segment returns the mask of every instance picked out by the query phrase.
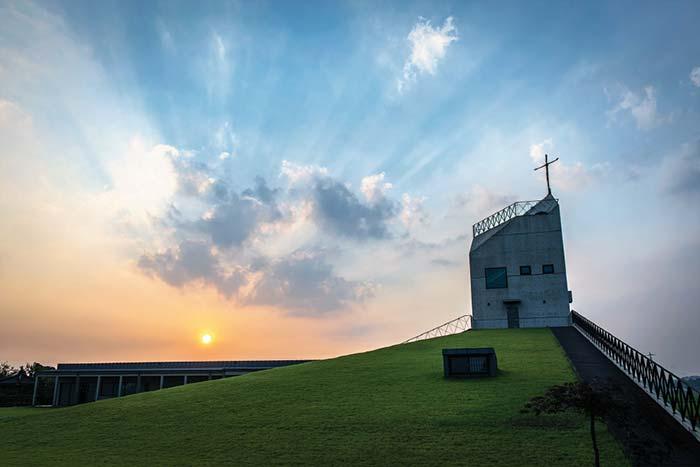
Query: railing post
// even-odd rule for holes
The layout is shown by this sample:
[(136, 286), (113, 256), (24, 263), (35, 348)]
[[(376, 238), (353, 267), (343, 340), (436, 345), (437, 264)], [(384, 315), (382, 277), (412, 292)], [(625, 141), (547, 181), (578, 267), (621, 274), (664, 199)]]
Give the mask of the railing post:
[(101, 375), (98, 375), (97, 378), (95, 394), (95, 401), (99, 400), (100, 393), (101, 379)]
[(36, 406), (36, 402), (38, 387), (39, 376), (35, 374), (34, 381), (33, 393), (32, 400), (32, 406)]
[(60, 390), (60, 378), (57, 374), (54, 378), (54, 384), (52, 402), (52, 407), (57, 407), (58, 405), (59, 396)]

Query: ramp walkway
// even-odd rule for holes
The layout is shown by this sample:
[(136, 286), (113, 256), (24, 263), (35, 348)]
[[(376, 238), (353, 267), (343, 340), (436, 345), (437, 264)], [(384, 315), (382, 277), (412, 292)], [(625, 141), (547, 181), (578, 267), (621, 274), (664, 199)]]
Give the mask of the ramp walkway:
[[(608, 424), (608, 428), (616, 438), (620, 440), (635, 466), (700, 466), (700, 442), (687, 430), (597, 348), (575, 327), (552, 328), (553, 333), (567, 355), (580, 379), (588, 383), (594, 388), (613, 387), (617, 397), (623, 398), (626, 405), (624, 422)], [(649, 444), (642, 441), (651, 438), (654, 442)]]

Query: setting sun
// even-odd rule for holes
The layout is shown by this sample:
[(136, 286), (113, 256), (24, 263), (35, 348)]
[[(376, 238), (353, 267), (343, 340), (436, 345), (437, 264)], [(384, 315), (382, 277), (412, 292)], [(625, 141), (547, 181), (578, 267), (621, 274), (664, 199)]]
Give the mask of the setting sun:
[(209, 334), (205, 334), (201, 336), (201, 342), (206, 345), (210, 344), (212, 341), (213, 340), (211, 335)]

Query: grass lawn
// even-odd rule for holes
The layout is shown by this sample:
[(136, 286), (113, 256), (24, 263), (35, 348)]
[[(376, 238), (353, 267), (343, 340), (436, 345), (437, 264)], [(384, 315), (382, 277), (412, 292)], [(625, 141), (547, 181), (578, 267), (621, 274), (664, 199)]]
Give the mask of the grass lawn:
[(32, 415), (38, 415), (42, 413), (47, 413), (40, 410), (29, 407), (0, 407), (0, 423), (17, 418)]
[[(0, 462), (4, 465), (36, 464), (57, 465), (131, 465), (308, 464), (440, 465), (459, 464), (474, 466), (508, 465), (589, 466), (593, 463), (590, 438), (585, 417), (574, 414), (535, 417), (518, 413), (527, 400), (552, 385), (574, 380), (574, 374), (555, 338), (548, 329), (481, 330), (317, 362), (266, 371), (235, 378), (206, 382), (61, 409), (0, 409)], [(472, 380), (447, 380), (443, 379), (441, 348), (494, 346), (501, 372), (497, 378)], [(601, 425), (599, 431), (602, 464), (612, 466), (628, 465), (619, 446)]]

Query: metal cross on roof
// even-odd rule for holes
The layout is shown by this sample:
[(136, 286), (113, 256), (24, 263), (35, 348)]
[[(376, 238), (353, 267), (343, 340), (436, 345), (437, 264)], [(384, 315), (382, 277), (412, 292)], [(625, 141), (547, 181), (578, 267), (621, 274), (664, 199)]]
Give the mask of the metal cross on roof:
[(558, 157), (555, 159), (551, 161), (548, 160), (548, 156), (549, 155), (545, 154), (545, 162), (546, 163), (541, 166), (534, 169), (535, 171), (540, 169), (545, 168), (547, 185), (548, 191), (548, 195), (551, 195), (551, 190), (549, 176), (549, 165), (550, 165), (560, 159)]

